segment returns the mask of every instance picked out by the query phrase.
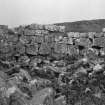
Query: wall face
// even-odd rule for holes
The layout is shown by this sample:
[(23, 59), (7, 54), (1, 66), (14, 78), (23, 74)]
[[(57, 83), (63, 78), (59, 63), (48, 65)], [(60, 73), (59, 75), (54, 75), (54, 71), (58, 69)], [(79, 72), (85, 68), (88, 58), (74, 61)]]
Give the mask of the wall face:
[(33, 24), (26, 26), (22, 26), (18, 27), (13, 30), (9, 29), (5, 26), (1, 26), (0, 29), (0, 54), (3, 56), (0, 56), (1, 58), (3, 57), (7, 57), (18, 54), (19, 55), (26, 54), (34, 56), (39, 55), (43, 55), (60, 54), (78, 54), (82, 47), (83, 49), (81, 50), (86, 50), (92, 47), (93, 46), (97, 46), (99, 50), (100, 49), (104, 51), (105, 49), (105, 33), (100, 33), (92, 32), (86, 33), (70, 32), (66, 33), (65, 31), (65, 27), (64, 26), (48, 25), (44, 25)]

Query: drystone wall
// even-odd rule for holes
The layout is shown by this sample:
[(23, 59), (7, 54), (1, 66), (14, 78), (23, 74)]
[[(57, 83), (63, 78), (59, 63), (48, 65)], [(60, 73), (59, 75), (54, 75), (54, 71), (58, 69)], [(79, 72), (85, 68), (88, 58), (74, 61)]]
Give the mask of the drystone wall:
[(73, 54), (77, 54), (81, 51), (85, 52), (91, 48), (98, 50), (104, 51), (105, 49), (105, 33), (97, 33), (93, 32), (85, 33), (72, 32), (66, 33), (65, 31), (65, 27), (63, 26), (50, 25), (46, 25), (30, 24), (32, 25), (25, 26), (21, 26), (16, 28), (12, 30), (5, 26), (0, 27), (0, 54), (1, 54), (0, 58), (4, 58), (4, 57), (8, 58), (9, 56), (26, 54), (34, 56), (41, 55), (49, 55), (53, 56), (59, 54), (59, 55), (66, 54), (72, 55)]

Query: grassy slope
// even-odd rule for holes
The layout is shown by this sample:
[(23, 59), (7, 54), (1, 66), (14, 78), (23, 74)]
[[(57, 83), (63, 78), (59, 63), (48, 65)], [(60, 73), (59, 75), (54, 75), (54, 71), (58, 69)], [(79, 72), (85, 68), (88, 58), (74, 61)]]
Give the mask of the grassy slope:
[(57, 23), (55, 24), (59, 25), (63, 25), (66, 26), (66, 32), (71, 32), (69, 31), (76, 32), (100, 32), (103, 30), (101, 29), (105, 27), (105, 19), (98, 19), (96, 20), (91, 20), (81, 21), (71, 22)]

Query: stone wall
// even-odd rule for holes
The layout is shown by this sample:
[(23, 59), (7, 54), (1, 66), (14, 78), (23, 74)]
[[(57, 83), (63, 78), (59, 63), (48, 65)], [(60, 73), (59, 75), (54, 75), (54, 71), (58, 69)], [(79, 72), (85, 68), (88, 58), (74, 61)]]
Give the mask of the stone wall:
[[(51, 84), (51, 85), (56, 92), (58, 94), (59, 94), (59, 90), (61, 95), (65, 95), (66, 99), (66, 103), (75, 105), (73, 104), (77, 101), (83, 102), (81, 100), (85, 101), (91, 98), (89, 97), (98, 92), (94, 90), (97, 87), (102, 86), (101, 90), (104, 92), (105, 91), (104, 86), (105, 88), (104, 80), (105, 82), (105, 64), (105, 45), (104, 47), (105, 39), (105, 34), (104, 32), (98, 33), (94, 32), (84, 33), (72, 32), (66, 33), (65, 30), (65, 26), (46, 25), (30, 24), (32, 25), (24, 26), (20, 26), (16, 28), (12, 29), (9, 29), (8, 26), (0, 26), (0, 70), (4, 72), (9, 75), (13, 74), (17, 71), (23, 69), (29, 73), (32, 77), (36, 78), (36, 76), (41, 77), (39, 78), (50, 80)], [(102, 105), (101, 100), (100, 101), (100, 103), (99, 100), (95, 102), (99, 104), (97, 105)], [(94, 99), (98, 99), (100, 98), (92, 98), (94, 102)], [(55, 58), (52, 61), (51, 58)], [(103, 101), (105, 98), (102, 98)], [(87, 102), (91, 102), (90, 100)], [(44, 85), (46, 88), (45, 84)]]
[(8, 58), (9, 56), (16, 55), (26, 54), (34, 56), (39, 55), (43, 55), (60, 54), (76, 54), (80, 52), (80, 50), (84, 51), (90, 48), (93, 48), (99, 50), (101, 49), (103, 52), (105, 49), (105, 33), (100, 33), (92, 32), (86, 33), (70, 32), (66, 33), (65, 31), (65, 27), (63, 26), (50, 25), (46, 25), (30, 24), (32, 25), (24, 26), (20, 26), (16, 28), (12, 29), (8, 29), (8, 27), (6, 26), (0, 26), (0, 52), (1, 56), (0, 57), (6, 57)]

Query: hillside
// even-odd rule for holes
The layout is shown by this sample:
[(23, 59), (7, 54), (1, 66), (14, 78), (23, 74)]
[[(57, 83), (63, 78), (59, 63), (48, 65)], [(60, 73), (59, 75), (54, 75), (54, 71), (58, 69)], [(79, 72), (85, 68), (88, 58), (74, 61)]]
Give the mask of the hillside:
[(103, 30), (101, 29), (105, 27), (105, 19), (98, 19), (96, 20), (88, 20), (82, 21), (70, 22), (58, 23), (55, 25), (62, 25), (66, 26), (66, 32), (71, 32), (69, 31), (76, 32), (100, 32)]

